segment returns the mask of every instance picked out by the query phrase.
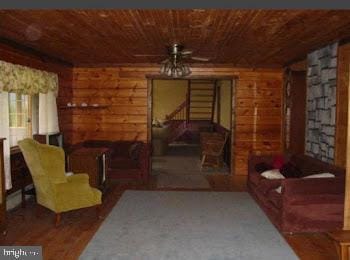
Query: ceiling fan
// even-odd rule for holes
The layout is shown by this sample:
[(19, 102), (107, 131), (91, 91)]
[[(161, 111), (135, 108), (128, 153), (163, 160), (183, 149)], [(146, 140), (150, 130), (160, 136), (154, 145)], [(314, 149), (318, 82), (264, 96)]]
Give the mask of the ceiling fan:
[(144, 57), (169, 56), (167, 59), (161, 62), (162, 63), (166, 62), (169, 59), (175, 56), (178, 59), (190, 59), (198, 61), (205, 62), (210, 60), (209, 58), (194, 56), (192, 56), (193, 51), (191, 50), (184, 49), (184, 46), (180, 44), (176, 43), (173, 44), (173, 45), (165, 47), (167, 48), (167, 54), (135, 54), (132, 56), (137, 57)]
[(190, 59), (198, 61), (203, 61), (201, 62), (209, 61), (209, 58), (199, 57), (192, 56), (192, 51), (184, 49), (183, 45), (176, 43), (167, 47), (168, 51), (167, 55), (157, 55), (149, 54), (151, 55), (143, 54), (138, 54), (134, 55), (135, 57), (158, 56), (169, 56), (161, 62), (161, 66), (160, 73), (167, 76), (172, 77), (176, 77), (174, 78), (188, 76), (191, 72), (189, 65), (183, 63), (183, 59)]

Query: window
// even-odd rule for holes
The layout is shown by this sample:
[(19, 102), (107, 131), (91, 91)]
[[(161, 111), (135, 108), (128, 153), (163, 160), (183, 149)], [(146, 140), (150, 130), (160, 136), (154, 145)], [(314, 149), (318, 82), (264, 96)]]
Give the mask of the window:
[(33, 132), (33, 126), (32, 121), (37, 122), (33, 117), (37, 117), (37, 113), (33, 113), (33, 111), (37, 111), (35, 104), (32, 102), (37, 100), (37, 98), (27, 95), (20, 94), (16, 93), (9, 93), (9, 115), (10, 137), (10, 146), (12, 147), (17, 145), (18, 141), (28, 137), (31, 137)]

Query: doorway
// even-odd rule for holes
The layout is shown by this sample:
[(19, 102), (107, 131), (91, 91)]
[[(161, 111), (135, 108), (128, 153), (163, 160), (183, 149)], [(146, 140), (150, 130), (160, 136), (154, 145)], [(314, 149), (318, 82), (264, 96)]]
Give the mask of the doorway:
[[(148, 119), (149, 141), (152, 145), (152, 174), (157, 178), (157, 188), (197, 188), (202, 189), (210, 188), (206, 180), (206, 175), (213, 174), (230, 174), (232, 166), (231, 161), (233, 138), (234, 84), (234, 80), (230, 78), (205, 78), (183, 79), (170, 79), (154, 78), (149, 80), (149, 95), (148, 100), (149, 104)], [(209, 159), (202, 165), (203, 137), (207, 138), (206, 132), (209, 136), (214, 135), (226, 137), (220, 156), (221, 165), (211, 165)]]

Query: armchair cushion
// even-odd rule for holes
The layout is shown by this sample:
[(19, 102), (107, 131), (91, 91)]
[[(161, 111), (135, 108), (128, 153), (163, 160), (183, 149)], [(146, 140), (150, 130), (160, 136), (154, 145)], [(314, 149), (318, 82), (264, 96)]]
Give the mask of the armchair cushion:
[(54, 184), (63, 183), (67, 182), (67, 178), (65, 174), (65, 158), (63, 149), (57, 147), (38, 144), (40, 145), (39, 154), (41, 162), (45, 172), (47, 173), (49, 177), (51, 182)]

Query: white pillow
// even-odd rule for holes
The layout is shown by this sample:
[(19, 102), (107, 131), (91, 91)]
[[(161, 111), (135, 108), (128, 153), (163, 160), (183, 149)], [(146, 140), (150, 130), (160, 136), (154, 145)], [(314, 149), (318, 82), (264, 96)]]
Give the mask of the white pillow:
[(334, 178), (335, 176), (334, 174), (328, 173), (320, 173), (318, 174), (309, 175), (304, 177), (302, 178)]
[(261, 177), (262, 176), (268, 179), (284, 179), (285, 177), (280, 173), (279, 169), (271, 169), (273, 170), (268, 170), (261, 173)]
[(276, 192), (281, 194), (282, 190), (282, 186), (280, 186), (274, 190), (276, 191)]

